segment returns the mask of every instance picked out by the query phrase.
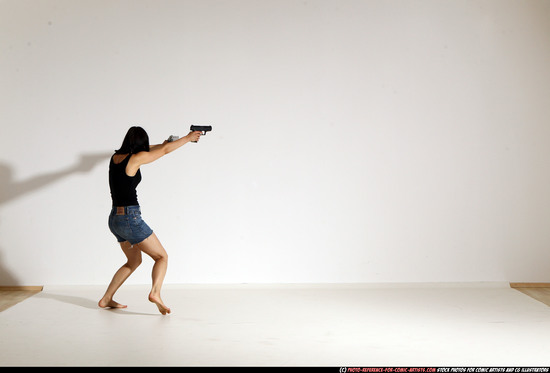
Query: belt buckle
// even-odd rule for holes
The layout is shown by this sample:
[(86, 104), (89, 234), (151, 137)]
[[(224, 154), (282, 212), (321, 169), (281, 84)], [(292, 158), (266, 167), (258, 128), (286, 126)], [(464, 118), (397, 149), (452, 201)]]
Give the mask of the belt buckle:
[(123, 207), (117, 207), (117, 211), (116, 214), (119, 215), (125, 215), (125, 208)]

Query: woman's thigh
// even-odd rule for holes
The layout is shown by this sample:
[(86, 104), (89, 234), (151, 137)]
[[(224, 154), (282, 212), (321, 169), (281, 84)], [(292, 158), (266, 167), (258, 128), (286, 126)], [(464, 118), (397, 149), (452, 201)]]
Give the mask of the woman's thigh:
[(138, 265), (141, 263), (142, 259), (141, 251), (138, 249), (134, 247), (132, 247), (131, 243), (127, 241), (123, 241), (125, 242), (120, 242), (120, 245), (122, 250), (126, 256), (128, 260), (129, 263), (132, 264)]
[(136, 246), (142, 251), (148, 255), (154, 260), (163, 259), (167, 259), (167, 254), (155, 233), (152, 233), (149, 237), (134, 246)]

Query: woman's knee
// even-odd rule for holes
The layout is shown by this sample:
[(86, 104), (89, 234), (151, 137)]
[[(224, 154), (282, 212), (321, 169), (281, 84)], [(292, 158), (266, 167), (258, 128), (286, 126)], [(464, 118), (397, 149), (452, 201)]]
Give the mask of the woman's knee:
[(153, 259), (156, 261), (163, 261), (167, 262), (168, 260), (168, 254), (164, 251), (165, 252), (161, 252), (157, 253)]
[(126, 266), (130, 268), (133, 272), (134, 271), (141, 265), (142, 261), (141, 257), (132, 260), (128, 260), (126, 264)]

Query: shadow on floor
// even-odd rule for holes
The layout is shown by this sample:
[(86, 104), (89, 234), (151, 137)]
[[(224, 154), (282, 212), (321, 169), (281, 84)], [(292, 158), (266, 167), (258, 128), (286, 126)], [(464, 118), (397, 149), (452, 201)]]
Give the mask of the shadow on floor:
[(93, 300), (77, 296), (51, 293), (45, 292), (36, 295), (36, 297), (54, 300), (64, 303), (74, 305), (85, 308), (90, 309), (96, 310), (104, 312), (109, 312), (121, 315), (130, 315), (153, 316), (162, 316), (161, 314), (155, 313), (145, 313), (128, 311), (127, 309), (116, 309), (110, 308), (106, 309), (102, 309), (97, 305), (97, 300)]

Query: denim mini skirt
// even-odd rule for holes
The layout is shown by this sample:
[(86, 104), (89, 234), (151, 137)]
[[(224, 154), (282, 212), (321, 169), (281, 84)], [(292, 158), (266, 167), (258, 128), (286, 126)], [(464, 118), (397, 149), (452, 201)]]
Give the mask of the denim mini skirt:
[[(113, 207), (109, 216), (108, 224), (111, 231), (117, 239), (118, 242), (128, 241), (133, 245), (141, 242), (150, 236), (153, 232), (151, 228), (145, 223), (141, 217), (141, 212), (139, 204), (132, 206), (118, 207)], [(123, 214), (121, 214), (121, 210), (123, 210)]]

